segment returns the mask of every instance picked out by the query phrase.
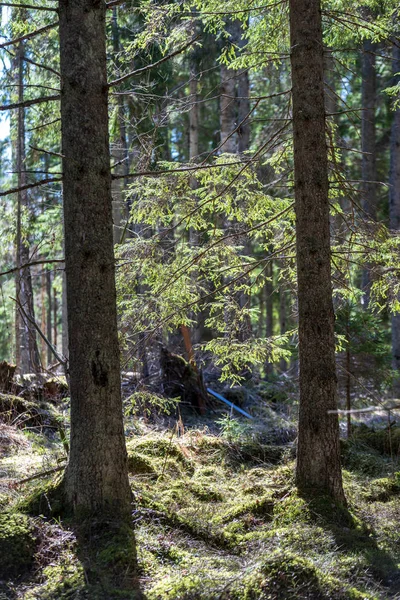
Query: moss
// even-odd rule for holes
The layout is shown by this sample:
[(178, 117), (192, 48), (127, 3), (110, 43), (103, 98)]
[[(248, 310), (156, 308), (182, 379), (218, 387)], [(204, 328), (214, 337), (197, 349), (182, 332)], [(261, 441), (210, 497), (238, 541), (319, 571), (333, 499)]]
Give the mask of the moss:
[(20, 513), (8, 513), (6, 512), (0, 515), (0, 578), (8, 578), (12, 576), (19, 576), (32, 566), (37, 542), (35, 533), (35, 529), (28, 517)]
[(327, 576), (308, 560), (290, 553), (284, 553), (277, 551), (265, 560), (256, 572), (244, 579), (243, 583), (232, 590), (230, 598), (234, 600), (293, 600), (299, 598), (318, 600), (360, 600), (368, 600), (371, 596), (352, 587), (342, 585), (337, 579)]
[(42, 581), (41, 585), (31, 590), (24, 596), (24, 600), (80, 600), (84, 598), (92, 598), (95, 600), (96, 594), (89, 594), (86, 584), (84, 570), (80, 562), (68, 552), (61, 555), (57, 564), (52, 564), (44, 568), (41, 574)]
[(128, 469), (130, 473), (137, 474), (141, 474), (156, 475), (156, 470), (153, 465), (152, 461), (146, 456), (137, 452), (134, 450), (128, 450)]
[(398, 496), (400, 493), (400, 481), (392, 478), (381, 478), (371, 482), (369, 487), (363, 494), (365, 499), (369, 502), (374, 502), (378, 501), (383, 502), (390, 500), (395, 496)]
[(172, 439), (168, 439), (168, 437), (158, 437), (156, 438), (150, 437), (146, 439), (136, 440), (129, 441), (127, 445), (128, 453), (135, 452), (143, 456), (148, 456), (158, 458), (173, 458), (181, 463), (183, 467), (187, 468), (191, 467), (190, 461), (183, 451), (179, 443)]
[(254, 515), (262, 517), (266, 520), (271, 520), (273, 515), (274, 507), (274, 500), (269, 496), (262, 496), (251, 501), (240, 503), (223, 514), (222, 522), (228, 522), (244, 515)]
[(40, 480), (29, 493), (26, 494), (17, 504), (18, 509), (23, 512), (35, 516), (42, 515), (48, 517), (52, 517), (67, 516), (66, 512), (63, 480), (64, 476), (62, 473), (47, 480)]

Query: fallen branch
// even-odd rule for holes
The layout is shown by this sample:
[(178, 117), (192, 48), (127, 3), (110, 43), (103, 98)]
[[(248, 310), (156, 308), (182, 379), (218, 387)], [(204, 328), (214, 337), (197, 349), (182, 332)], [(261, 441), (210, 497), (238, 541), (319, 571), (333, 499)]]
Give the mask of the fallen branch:
[(17, 486), (40, 478), (45, 477), (54, 473), (61, 471), (65, 469), (66, 465), (60, 465), (62, 466), (55, 467), (46, 471), (44, 471), (18, 481), (13, 483), (13, 485)]

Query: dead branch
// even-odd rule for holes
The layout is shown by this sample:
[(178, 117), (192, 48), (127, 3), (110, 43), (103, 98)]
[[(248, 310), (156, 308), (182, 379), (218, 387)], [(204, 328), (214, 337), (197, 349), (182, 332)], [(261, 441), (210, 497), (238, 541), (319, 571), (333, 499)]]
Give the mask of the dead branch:
[(22, 314), (34, 327), (40, 336), (59, 362), (65, 367), (68, 363), (68, 361), (65, 357), (58, 353), (57, 349), (50, 342), (37, 324), (35, 320), (27, 314), (25, 310), (20, 301), (14, 298), (10, 297), (17, 305), (19, 309)]
[(42, 260), (34, 261), (20, 265), (19, 267), (14, 267), (6, 271), (2, 272), (0, 272), (0, 277), (3, 276), (13, 273), (28, 267), (45, 264), (60, 263), (64, 263), (66, 259), (50, 259), (48, 260)]
[(55, 101), (60, 100), (60, 94), (56, 94), (58, 95), (46, 96), (32, 99), (6, 105), (0, 105), (0, 111), (10, 110), (20, 108), (26, 108), (33, 105), (50, 101)]
[(14, 8), (31, 9), (37, 10), (48, 11), (57, 12), (58, 10), (59, 9), (53, 7), (39, 6), (32, 5), (26, 4), (17, 4), (5, 2), (0, 2), (0, 7), (10, 7)]
[(149, 171), (145, 171), (133, 173), (129, 173), (125, 175), (112, 175), (113, 180), (126, 178), (127, 177), (134, 178), (143, 176), (147, 176), (151, 177), (155, 176), (172, 174), (177, 173), (191, 172), (199, 170), (210, 169), (222, 167), (228, 167), (234, 165), (242, 165), (246, 163), (251, 163), (253, 160), (247, 160), (243, 161), (233, 161), (228, 163), (224, 163), (208, 165), (198, 165), (191, 167), (184, 167), (175, 169), (167, 170)]
[(61, 182), (63, 178), (47, 178), (31, 184), (27, 184), (23, 186), (16, 188), (12, 188), (4, 192), (0, 192), (0, 197), (6, 196), (21, 191), (34, 188), (39, 187), (42, 185), (50, 183)]
[(13, 483), (13, 485), (21, 485), (30, 481), (32, 481), (61, 471), (65, 469), (66, 465), (60, 465), (62, 466), (55, 467), (46, 471), (41, 472)]

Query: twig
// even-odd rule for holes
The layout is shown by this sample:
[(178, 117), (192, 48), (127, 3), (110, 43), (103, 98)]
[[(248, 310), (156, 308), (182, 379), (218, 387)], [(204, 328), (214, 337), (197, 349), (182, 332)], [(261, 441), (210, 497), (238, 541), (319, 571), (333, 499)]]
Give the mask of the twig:
[(41, 148), (35, 147), (31, 145), (28, 146), (33, 150), (47, 154), (53, 156), (55, 156), (63, 158), (65, 157), (63, 154), (46, 150)]
[(20, 485), (39, 478), (44, 477), (63, 470), (64, 468), (65, 470), (66, 465), (60, 465), (62, 466), (55, 467), (46, 471), (44, 471), (18, 481), (13, 484), (14, 485)]
[(0, 197), (6, 196), (21, 191), (34, 188), (39, 187), (42, 185), (50, 183), (61, 182), (63, 178), (47, 178), (31, 184), (27, 184), (20, 187), (14, 188), (12, 188), (4, 192), (0, 192)]
[(241, 161), (234, 161), (227, 163), (223, 163), (208, 165), (198, 165), (191, 167), (184, 167), (175, 169), (165, 170), (149, 171), (145, 171), (133, 173), (129, 173), (125, 175), (112, 175), (112, 179), (114, 180), (126, 178), (126, 177), (133, 178), (144, 176), (150, 176), (148, 177), (178, 173), (191, 172), (199, 170), (210, 169), (224, 167), (228, 167), (234, 165), (241, 165), (253, 162), (252, 160)]
[[(6, 105), (0, 105), (0, 111), (10, 110), (18, 108), (25, 108), (37, 104), (51, 101), (55, 101), (60, 100), (61, 95), (57, 94), (58, 95), (46, 96), (32, 99)], [(0, 44), (0, 48), (2, 47)]]
[(196, 41), (199, 39), (200, 35), (198, 35), (189, 42), (183, 46), (179, 49), (165, 56), (161, 59), (153, 63), (141, 68), (131, 72), (115, 80), (111, 81), (108, 85), (109, 87), (120, 84), (129, 78), (148, 71), (158, 66), (186, 50), (189, 47)]
[(53, 7), (39, 6), (32, 5), (26, 4), (17, 4), (5, 2), (0, 2), (0, 7), (10, 7), (15, 8), (32, 9), (46, 11), (58, 12), (58, 9)]
[(19, 300), (12, 297), (10, 297), (17, 305), (19, 309), (23, 315), (34, 327), (40, 336), (60, 363), (65, 367), (68, 364), (68, 360), (64, 356), (60, 355), (56, 349), (47, 338), (41, 330), (34, 319), (28, 315)]
[(2, 272), (0, 272), (0, 277), (3, 276), (10, 274), (28, 267), (45, 264), (57, 263), (61, 263), (65, 262), (65, 259), (51, 259), (47, 260), (42, 260), (34, 261), (20, 265), (19, 267), (14, 267), (6, 271)]
[(10, 45), (18, 44), (19, 42), (24, 41), (30, 39), (35, 36), (45, 32), (59, 25), (59, 22), (57, 21), (43, 27), (32, 32), (31, 32), (19, 37), (0, 44), (0, 48), (4, 48)]

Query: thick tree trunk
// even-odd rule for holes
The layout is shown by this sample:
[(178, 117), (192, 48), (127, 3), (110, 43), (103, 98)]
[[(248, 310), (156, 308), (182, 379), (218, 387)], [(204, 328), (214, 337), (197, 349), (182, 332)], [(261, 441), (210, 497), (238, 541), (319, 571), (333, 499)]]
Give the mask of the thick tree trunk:
[(65, 480), (67, 499), (77, 515), (84, 513), (108, 514), (115, 520), (129, 516), (131, 502), (122, 414), (114, 268), (110, 160), (108, 128), (108, 110), (105, 31), (105, 3), (92, 0), (60, 0), (59, 6), (62, 89), (61, 100), (65, 245), (70, 367), (71, 421), (71, 441), (70, 458)]
[[(390, 172), (389, 205), (390, 229), (400, 235), (400, 108), (396, 108), (393, 117), (391, 131), (390, 154)], [(393, 386), (393, 393), (396, 398), (400, 398), (400, 313), (392, 315), (391, 325), (392, 329), (392, 361), (395, 372), (395, 376)], [(400, 78), (398, 74), (400, 71), (400, 49), (397, 42), (393, 46), (393, 72), (394, 76), (393, 85), (399, 82)]]
[(296, 231), (299, 319), (300, 395), (296, 482), (300, 492), (328, 494), (337, 501), (345, 503), (342, 481), (340, 461), (338, 416), (329, 412), (337, 409), (334, 322), (331, 281), (327, 151), (325, 133), (323, 47), (320, 4), (319, 0), (289, 0), (290, 20), (294, 145)]
[[(366, 39), (363, 44), (362, 63), (362, 87), (361, 91), (362, 99), (362, 138), (361, 142), (362, 148), (362, 207), (364, 211), (364, 218), (375, 221), (377, 217), (377, 205), (376, 182), (377, 178), (376, 165), (376, 137), (375, 114), (376, 92), (376, 74), (375, 61), (376, 44)], [(369, 306), (371, 286), (371, 274), (367, 267), (363, 272), (362, 279), (362, 287), (364, 291), (364, 307)]]
[[(18, 370), (22, 375), (28, 373), (37, 373), (40, 369), (40, 359), (36, 336), (36, 331), (29, 319), (35, 320), (33, 289), (30, 267), (26, 267), (16, 272), (16, 296), (19, 303), (28, 317), (24, 315), (17, 305), (16, 310), (16, 361)], [(28, 208), (29, 202), (27, 190), (20, 190), (17, 196), (17, 227), (16, 236), (17, 258), (17, 266), (29, 263), (30, 256), (28, 242), (23, 238), (22, 225), (22, 214), (24, 209)], [(24, 108), (18, 108), (17, 142), (16, 151), (16, 169), (18, 173), (18, 188), (22, 187), (27, 183), (26, 174), (25, 130), (25, 113)], [(17, 61), (18, 69), (18, 102), (24, 102), (24, 73), (23, 69), (25, 52), (24, 42), (20, 42), (18, 49)]]

